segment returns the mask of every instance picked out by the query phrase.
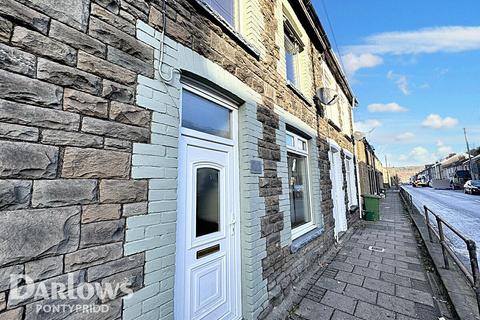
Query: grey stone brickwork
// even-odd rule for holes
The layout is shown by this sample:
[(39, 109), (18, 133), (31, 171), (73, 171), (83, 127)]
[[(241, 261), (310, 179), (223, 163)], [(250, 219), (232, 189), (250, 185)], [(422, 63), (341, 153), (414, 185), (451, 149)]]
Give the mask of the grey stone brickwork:
[[(173, 301), (174, 293), (177, 194), (178, 162), (180, 83), (177, 73), (171, 83), (162, 82), (158, 73), (158, 65), (160, 42), (160, 33), (140, 20), (137, 24), (137, 38), (151, 48), (154, 52), (156, 69), (152, 78), (142, 75), (138, 76), (137, 94), (136, 99), (138, 105), (152, 111), (152, 120), (150, 128), (150, 143), (133, 143), (132, 176), (139, 179), (144, 178), (149, 178), (148, 197), (148, 204), (146, 208), (140, 209), (142, 215), (129, 216), (126, 221), (127, 229), (126, 233), (125, 254), (130, 257), (140, 253), (145, 253), (143, 288), (130, 298), (124, 300), (123, 319), (140, 319), (144, 318), (173, 319), (174, 305)], [(178, 56), (178, 45), (167, 39), (166, 51), (170, 58), (169, 67), (176, 67), (176, 60)], [(128, 110), (130, 117), (124, 121), (144, 121), (136, 109), (123, 109)]]
[(279, 209), (283, 214), (283, 228), (280, 232), (280, 242), (281, 248), (291, 244), (292, 241), (291, 236), (290, 207), (289, 195), (288, 172), (287, 152), (286, 141), (286, 125), (284, 117), (283, 118), (280, 114), (279, 119), (279, 127), (276, 131), (276, 139), (280, 147), (281, 160), (277, 164), (278, 177), (282, 180), (282, 193), (279, 197)]
[[(108, 0), (0, 0), (0, 222), (0, 319), (49, 319), (50, 314), (36, 312), (36, 305), (46, 301), (11, 301), (8, 274), (28, 274), (37, 283), (64, 282), (68, 275), (74, 276), (76, 286), (83, 288), (86, 283), (123, 283), (135, 292), (127, 299), (120, 295), (101, 301), (94, 296), (91, 303), (105, 302), (110, 308), (106, 315), (89, 314), (88, 319), (173, 319), (176, 243), (180, 235), (176, 235), (179, 125), (181, 84), (178, 72), (170, 82), (159, 80), (160, 34), (162, 27), (162, 10), (158, 1)], [(242, 314), (243, 319), (264, 318), (286, 296), (305, 271), (313, 266), (333, 242), (333, 221), (327, 138), (333, 138), (344, 148), (351, 149), (351, 144), (338, 133), (333, 132), (325, 119), (318, 117), (316, 109), (285, 84), (285, 78), (276, 70), (280, 52), (275, 36), (279, 24), (275, 23), (276, 1), (258, 0), (264, 26), (260, 39), (264, 55), (260, 58), (244, 38), (240, 38), (195, 0), (167, 1), (167, 22), (163, 73), (174, 68), (198, 76), (234, 95), (243, 102), (239, 108), (240, 215)], [(324, 232), (292, 254), (285, 142), (285, 122), (273, 110), (278, 105), (319, 133), (310, 142), (313, 209)], [(262, 173), (251, 173), (251, 160), (262, 162)], [(320, 57), (322, 53), (312, 44), (308, 49)], [(314, 63), (316, 77), (322, 74)]]
[[(52, 315), (38, 310), (37, 305), (65, 303), (69, 304), (82, 303), (87, 301), (47, 301), (30, 298), (15, 300), (11, 294), (10, 274), (28, 275), (36, 284), (58, 282), (66, 284), (68, 275), (73, 276), (73, 286), (82, 287), (87, 283), (123, 283), (135, 292), (143, 286), (145, 252), (130, 254), (124, 247), (126, 232), (126, 218), (145, 214), (144, 206), (149, 197), (147, 179), (137, 179), (132, 172), (132, 144), (150, 141), (151, 111), (137, 104), (135, 96), (137, 75), (152, 77), (154, 56), (152, 48), (135, 38), (135, 16), (138, 10), (126, 2), (115, 10), (106, 2), (85, 0), (55, 1), (0, 0), (0, 319), (51, 319)], [(105, 314), (90, 314), (89, 319), (118, 319), (122, 313), (122, 298), (121, 293), (101, 302), (97, 296), (86, 302), (108, 305), (109, 311)], [(67, 316), (70, 311), (54, 315), (59, 319)]]
[[(148, 317), (173, 318), (174, 304), (175, 257), (177, 237), (176, 230), (177, 198), (177, 183), (180, 91), (182, 86), (177, 75), (171, 83), (163, 83), (156, 72), (152, 80), (139, 74), (136, 98), (138, 105), (152, 111), (151, 136), (149, 144), (133, 143), (132, 177), (149, 179), (148, 208), (144, 215), (127, 218), (125, 252), (127, 256), (145, 252), (145, 266), (144, 287), (124, 302), (123, 319), (132, 319)], [(259, 159), (257, 153), (258, 139), (262, 136), (261, 125), (256, 118), (258, 95), (218, 66), (166, 36), (168, 60), (164, 68), (175, 68), (193, 73), (224, 87), (246, 102), (239, 109), (239, 139), (241, 210), (240, 214), (242, 271), (242, 292), (243, 316), (247, 319), (256, 319), (264, 309), (268, 296), (266, 282), (262, 277), (261, 266), (261, 259), (266, 256), (265, 240), (261, 238), (260, 232), (261, 218), (265, 213), (265, 206), (259, 195), (258, 175), (250, 172), (250, 161)], [(139, 22), (137, 26), (137, 38), (154, 48), (156, 70), (158, 70), (159, 44), (160, 33), (147, 24)]]
[[(325, 157), (328, 163), (328, 148), (319, 148), (320, 140), (314, 135), (309, 142), (309, 153), (312, 200), (312, 213), (318, 229), (304, 235), (305, 241), (300, 236), (292, 248), (292, 239), (290, 223), (290, 206), (288, 190), (288, 178), (286, 142), (285, 143), (286, 120), (282, 113), (278, 115), (265, 106), (257, 113), (257, 117), (263, 124), (263, 138), (259, 144), (259, 154), (269, 169), (260, 180), (261, 189), (260, 194), (264, 196), (266, 209), (262, 225), (262, 235), (267, 241), (267, 256), (262, 260), (263, 276), (267, 281), (269, 291), (268, 304), (258, 318), (264, 318), (269, 315), (273, 307), (282, 303), (285, 297), (289, 295), (293, 285), (301, 279), (302, 273), (312, 266), (330, 246), (333, 242), (333, 225), (331, 197), (329, 202), (324, 203), (323, 195), (327, 192), (331, 195), (331, 182), (329, 176), (329, 164), (324, 163)], [(307, 127), (309, 135), (316, 131), (305, 124), (301, 124), (300, 130)], [(324, 226), (324, 221), (331, 221), (330, 225)], [(298, 119), (290, 125), (299, 124)], [(321, 169), (326, 169), (322, 176)], [(298, 245), (299, 240), (302, 244)]]
[(311, 202), (312, 213), (315, 218), (315, 223), (319, 228), (324, 229), (324, 213), (321, 206), (322, 201), (321, 182), (322, 177), (319, 166), (319, 155), (317, 146), (318, 144), (318, 137), (314, 137), (309, 141), (309, 145), (310, 169), (310, 176), (311, 194), (312, 204)]
[(280, 234), (284, 227), (284, 214), (280, 210), (280, 197), (283, 192), (281, 179), (278, 175), (278, 163), (281, 159), (280, 147), (277, 143), (276, 138), (276, 131), (279, 127), (279, 117), (273, 110), (274, 106), (271, 103), (267, 105), (260, 105), (257, 111), (257, 118), (262, 124), (263, 134), (262, 138), (258, 142), (258, 153), (263, 162), (265, 169), (262, 177), (259, 178), (260, 192), (260, 196), (264, 198), (265, 206), (265, 214), (262, 218), (261, 227), (261, 236), (266, 240), (266, 257), (262, 259), (263, 278), (267, 280), (268, 298), (268, 303), (265, 308), (259, 316), (259, 318), (263, 318), (269, 314), (275, 304), (279, 304), (283, 295), (280, 281), (285, 278), (282, 271), (282, 266), (284, 263), (284, 251), (281, 247), (281, 238)]
[[(276, 62), (279, 58), (279, 51), (274, 38), (278, 25), (274, 23), (266, 23), (262, 41), (268, 54), (260, 61), (256, 61), (257, 57), (239, 48), (239, 42), (234, 37), (225, 41), (225, 27), (207, 15), (193, 2), (182, 0), (173, 8), (175, 19), (169, 18), (168, 23), (171, 28), (167, 30), (167, 35), (183, 46), (190, 48), (201, 56), (218, 65), (221, 70), (226, 70), (248, 86), (262, 95), (262, 102), (257, 108), (257, 117), (263, 124), (263, 134), (258, 145), (259, 157), (263, 159), (264, 169), (263, 175), (259, 179), (259, 195), (264, 198), (265, 216), (261, 216), (263, 232), (259, 242), (261, 247), (265, 242), (267, 255), (262, 258), (263, 279), (267, 281), (268, 300), (261, 302), (263, 310), (258, 317), (263, 317), (267, 315), (275, 303), (281, 302), (282, 295), (288, 294), (289, 290), (307, 268), (311, 267), (320, 256), (333, 242), (333, 230), (334, 222), (332, 214), (331, 183), (329, 176), (328, 147), (327, 138), (333, 138), (343, 147), (352, 150), (351, 143), (331, 127), (325, 119), (317, 117), (313, 106), (306, 106), (304, 101), (292, 90), (285, 87), (284, 80), (276, 70)], [(279, 231), (283, 230), (282, 221), (284, 214), (279, 212), (279, 198), (283, 193), (281, 181), (278, 177), (279, 148), (275, 136), (275, 118), (272, 101), (298, 117), (313, 128), (318, 127), (319, 135), (317, 141), (319, 152), (320, 189), (322, 195), (320, 204), (325, 230), (321, 237), (293, 255), (288, 247), (281, 248)], [(271, 1), (259, 1), (265, 21), (274, 21), (275, 3)], [(286, 271), (279, 273), (271, 273), (265, 263), (270, 264), (272, 270), (281, 269)], [(243, 305), (260, 304), (259, 301), (243, 301)], [(271, 223), (277, 226), (269, 226), (270, 222), (266, 222), (266, 216), (272, 217)], [(250, 287), (255, 284), (242, 282), (242, 287)], [(217, 78), (214, 74), (207, 74), (206, 79)], [(191, 56), (180, 54), (180, 61)], [(155, 14), (149, 23), (155, 25)], [(256, 299), (263, 299), (264, 295), (260, 293)], [(258, 117), (264, 112), (263, 120)], [(317, 70), (316, 75), (321, 75), (321, 71)], [(229, 82), (223, 81), (222, 86)], [(265, 126), (264, 122), (272, 124)]]

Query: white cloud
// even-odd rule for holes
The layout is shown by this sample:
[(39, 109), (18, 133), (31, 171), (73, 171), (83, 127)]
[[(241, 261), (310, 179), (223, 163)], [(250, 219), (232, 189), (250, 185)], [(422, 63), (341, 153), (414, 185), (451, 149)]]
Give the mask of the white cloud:
[(369, 112), (405, 112), (409, 110), (404, 107), (400, 106), (399, 104), (395, 103), (390, 103), (385, 104), (377, 103), (368, 105), (368, 108)]
[(394, 81), (397, 85), (397, 86), (404, 95), (409, 95), (410, 93), (408, 81), (406, 76), (405, 75), (397, 74), (390, 70), (387, 74), (387, 78), (390, 80)]
[(436, 68), (436, 71), (439, 77), (440, 77), (447, 74), (449, 71), (449, 69), (447, 68)]
[(414, 148), (413, 148), (410, 154), (413, 158), (414, 159), (418, 161), (423, 161), (427, 162), (431, 160), (432, 159), (432, 155), (430, 153), (426, 148), (419, 146)]
[(406, 76), (400, 76), (396, 81), (396, 83), (398, 87), (402, 92), (405, 95), (409, 95), (410, 93), (410, 91), (408, 87), (408, 82)]
[(418, 88), (423, 89), (428, 89), (430, 88), (430, 84), (426, 82), (424, 83), (419, 86), (418, 87)]
[(347, 52), (367, 54), (396, 54), (394, 55), (445, 52), (460, 52), (480, 49), (480, 26), (444, 26), (440, 27), (427, 28), (411, 31), (398, 31), (375, 34), (367, 37), (364, 44), (347, 47)]
[(370, 68), (374, 67), (383, 63), (383, 59), (380, 57), (369, 53), (359, 54), (348, 53), (348, 54), (342, 56), (342, 60), (346, 70), (345, 69), (346, 73), (350, 76), (354, 76), (355, 72), (362, 68)]
[(435, 152), (431, 152), (424, 147), (418, 146), (412, 149), (408, 154), (404, 154), (400, 155), (398, 159), (405, 165), (421, 165), (430, 164), (454, 152), (453, 151), (452, 147), (446, 145), (441, 141), (437, 141), (436, 148)]
[(382, 124), (381, 122), (375, 119), (368, 119), (370, 120), (363, 121), (359, 121), (354, 123), (354, 125), (355, 131), (359, 131), (361, 132), (368, 133), (381, 126)]
[(442, 158), (454, 152), (452, 147), (445, 145), (443, 141), (439, 140), (437, 143), (437, 153), (436, 151), (437, 158)]
[(399, 156), (399, 160), (404, 162), (408, 162), (410, 164), (424, 164), (433, 163), (435, 160), (435, 156), (431, 153), (425, 148), (421, 146), (418, 146), (414, 148), (407, 154), (403, 154)]
[(414, 133), (410, 132), (405, 132), (401, 134), (400, 134), (395, 137), (396, 140), (401, 141), (408, 141), (412, 140), (417, 136)]
[(426, 117), (422, 123), (422, 126), (436, 129), (447, 128), (451, 128), (457, 125), (458, 124), (458, 120), (454, 118), (450, 117), (448, 117), (442, 118), (440, 115), (436, 114), (431, 114)]
[[(349, 76), (353, 76), (355, 72), (362, 68), (371, 68), (379, 65), (383, 63), (382, 55), (390, 54), (394, 55), (417, 54), (424, 54), (442, 52), (460, 52), (476, 50), (480, 50), (480, 26), (441, 26), (408, 31), (397, 31), (374, 34), (364, 38), (364, 43), (359, 45), (345, 46), (342, 51), (346, 53), (342, 57), (345, 66), (346, 72)], [(406, 77), (400, 81), (400, 85), (408, 91), (408, 85)], [(448, 72), (448, 69), (441, 70)], [(401, 88), (402, 92), (405, 90)]]

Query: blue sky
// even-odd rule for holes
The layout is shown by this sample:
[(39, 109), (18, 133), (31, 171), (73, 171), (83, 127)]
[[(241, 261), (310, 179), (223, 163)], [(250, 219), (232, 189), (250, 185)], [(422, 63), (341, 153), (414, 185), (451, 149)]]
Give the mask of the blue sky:
[(420, 165), (433, 162), (451, 152), (464, 152), (466, 148), (463, 136), (463, 127), (467, 128), (471, 147), (480, 147), (480, 17), (480, 1), (468, 0), (449, 2), (426, 0), (421, 1), (349, 0), (312, 0), (336, 52), (334, 40), (324, 9), (324, 5), (332, 25), (339, 52), (354, 91), (360, 103), (354, 114), (357, 129), (368, 133), (366, 138), (375, 146), (378, 156), (383, 160), (386, 154), (390, 164), (397, 166), (410, 165)]

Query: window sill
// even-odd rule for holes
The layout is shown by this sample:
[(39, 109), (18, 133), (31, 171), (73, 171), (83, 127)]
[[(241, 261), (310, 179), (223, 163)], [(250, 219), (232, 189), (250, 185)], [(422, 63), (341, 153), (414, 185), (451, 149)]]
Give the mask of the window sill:
[(328, 122), (337, 132), (341, 132), (341, 128), (335, 124), (332, 120), (329, 119)]
[(221, 16), (215, 11), (205, 2), (202, 0), (194, 0), (194, 2), (198, 4), (204, 11), (208, 17), (220, 26), (233, 40), (258, 61), (260, 60), (260, 52), (251, 44), (237, 31)]
[(299, 251), (302, 248), (319, 237), (323, 234), (323, 228), (317, 227), (312, 230), (300, 236), (299, 237), (292, 241), (292, 243), (290, 247), (290, 251), (291, 253), (295, 253)]
[(288, 80), (287, 81), (287, 87), (288, 87), (298, 96), (306, 103), (310, 106), (314, 105), (313, 104), (313, 101), (311, 101), (296, 87), (293, 83)]

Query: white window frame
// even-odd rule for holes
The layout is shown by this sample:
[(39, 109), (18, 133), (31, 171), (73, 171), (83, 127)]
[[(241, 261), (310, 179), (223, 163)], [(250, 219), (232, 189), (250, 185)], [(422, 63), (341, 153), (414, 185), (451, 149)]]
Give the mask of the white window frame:
[(294, 79), (289, 79), (288, 76), (288, 70), (289, 66), (287, 60), (287, 50), (285, 46), (284, 45), (285, 54), (284, 58), (285, 64), (285, 77), (287, 84), (288, 84), (296, 88), (298, 88), (300, 83), (299, 74), (300, 65), (299, 62), (299, 52), (295, 53), (296, 54), (291, 54), (292, 58), (293, 78)]
[[(304, 44), (301, 38), (302, 37), (301, 33), (295, 26), (291, 21), (291, 19), (287, 16), (288, 14), (284, 13), (283, 20), (284, 20), (283, 25), (284, 44), (283, 45), (285, 69), (285, 78), (288, 85), (292, 86), (298, 90), (301, 85), (301, 72), (300, 55), (304, 50)], [(288, 40), (294, 43), (291, 44), (295, 45), (295, 42), (299, 47), (299, 51), (292, 55), (293, 71), (293, 83), (288, 77), (287, 51), (285, 43), (287, 36), (285, 29), (287, 23), (289, 26), (288, 28), (292, 30), (294, 40)]]
[[(291, 230), (292, 240), (294, 240), (299, 237), (308, 232), (316, 228), (315, 218), (313, 214), (312, 205), (312, 191), (310, 179), (311, 179), (310, 166), (310, 160), (309, 151), (308, 140), (298, 135), (287, 130), (285, 134), (293, 137), (294, 144), (293, 146), (287, 145), (287, 152), (296, 154), (305, 157), (306, 161), (307, 173), (307, 186), (306, 186), (308, 193), (308, 212), (310, 216), (310, 221), (302, 225)], [(305, 150), (301, 148), (303, 142), (305, 145)]]
[(231, 135), (230, 138), (226, 138), (219, 136), (188, 128), (182, 126), (182, 116), (183, 108), (179, 110), (180, 129), (180, 133), (186, 136), (196, 137), (205, 140), (212, 140), (213, 136), (215, 142), (227, 145), (234, 145), (237, 140), (237, 117), (238, 106), (211, 90), (206, 89), (192, 82), (184, 80), (182, 89), (190, 92), (204, 98), (225, 108), (231, 111), (230, 114), (230, 131)]
[(236, 31), (240, 31), (242, 26), (241, 25), (240, 20), (241, 22), (241, 17), (240, 13), (241, 9), (240, 1), (238, 0), (230, 0), (233, 4), (233, 11), (234, 11), (232, 16), (233, 18), (233, 24), (230, 24), (224, 17), (221, 13), (216, 10), (215, 9), (208, 1), (203, 2), (210, 7), (209, 8), (217, 14), (224, 19), (228, 26), (229, 26)]

